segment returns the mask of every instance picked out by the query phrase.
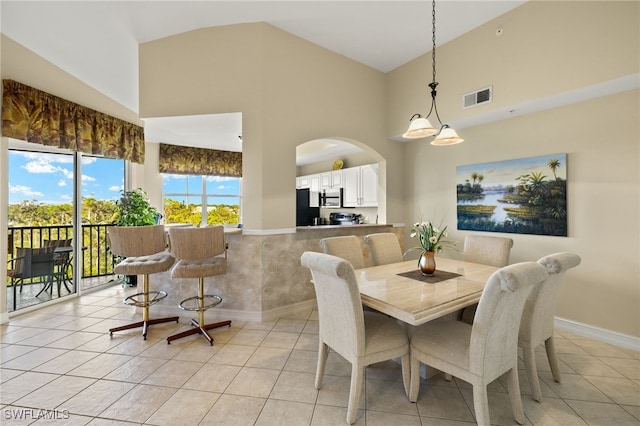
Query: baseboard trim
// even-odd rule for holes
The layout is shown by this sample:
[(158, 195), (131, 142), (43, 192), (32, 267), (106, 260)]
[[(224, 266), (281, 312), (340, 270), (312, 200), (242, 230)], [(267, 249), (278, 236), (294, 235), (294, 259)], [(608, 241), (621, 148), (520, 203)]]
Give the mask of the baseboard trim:
[[(315, 299), (305, 301), (280, 307), (266, 311), (252, 311), (225, 309), (216, 307), (207, 311), (205, 315), (207, 322), (225, 320), (253, 322), (265, 322), (274, 321), (280, 318), (294, 315), (300, 312), (308, 311), (316, 308), (316, 303)], [(186, 318), (195, 317), (196, 313), (189, 313), (176, 307), (156, 305), (150, 309), (150, 314), (152, 318), (171, 316), (178, 316), (182, 318)], [(140, 307), (136, 309), (141, 311)]]
[(263, 311), (261, 317), (263, 322), (273, 321), (278, 319), (284, 317), (297, 314), (297, 313), (312, 310), (317, 308), (316, 299), (311, 299), (306, 301), (300, 302), (290, 305), (280, 307), (266, 311)]
[(609, 330), (578, 322), (558, 317), (555, 317), (554, 323), (556, 328), (578, 335), (594, 339), (603, 342), (612, 344), (621, 347), (638, 351), (640, 351), (640, 338), (633, 336)]

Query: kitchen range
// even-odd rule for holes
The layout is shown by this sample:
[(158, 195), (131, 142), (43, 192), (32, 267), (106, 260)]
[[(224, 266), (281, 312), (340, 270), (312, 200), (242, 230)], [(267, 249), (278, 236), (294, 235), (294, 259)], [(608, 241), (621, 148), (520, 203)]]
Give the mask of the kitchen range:
[(329, 225), (348, 225), (363, 224), (364, 222), (363, 218), (361, 214), (353, 213), (336, 212), (330, 213), (329, 220)]

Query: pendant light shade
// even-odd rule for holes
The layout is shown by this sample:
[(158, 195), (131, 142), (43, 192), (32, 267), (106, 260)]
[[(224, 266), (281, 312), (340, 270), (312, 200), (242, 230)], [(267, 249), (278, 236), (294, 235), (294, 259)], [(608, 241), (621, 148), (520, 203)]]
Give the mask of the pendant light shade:
[[(407, 131), (403, 134), (403, 138), (410, 139), (415, 139), (429, 137), (435, 135), (437, 136), (431, 143), (432, 145), (441, 146), (451, 145), (461, 143), (464, 139), (460, 138), (454, 130), (448, 124), (443, 124), (439, 116), (436, 101), (436, 90), (438, 83), (436, 80), (436, 35), (435, 0), (432, 0), (432, 40), (433, 44), (432, 51), (432, 82), (428, 85), (431, 89), (431, 107), (429, 112), (426, 117), (417, 113), (412, 116), (410, 120), (410, 125)], [(434, 127), (428, 120), (432, 112), (434, 112), (440, 126), (440, 130)]]
[(417, 114), (411, 120), (409, 128), (403, 135), (404, 138), (411, 139), (423, 138), (427, 137), (432, 136), (438, 133), (438, 129), (431, 124), (428, 119)]
[(464, 141), (464, 139), (460, 138), (454, 129), (450, 128), (449, 126), (445, 124), (439, 133), (436, 137), (431, 143), (431, 145), (439, 146), (443, 146), (452, 145), (460, 143)]

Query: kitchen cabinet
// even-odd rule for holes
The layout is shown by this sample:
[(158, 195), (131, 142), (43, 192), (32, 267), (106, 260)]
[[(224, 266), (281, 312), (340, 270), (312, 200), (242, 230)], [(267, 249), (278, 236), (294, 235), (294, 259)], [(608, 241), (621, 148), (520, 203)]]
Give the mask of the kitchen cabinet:
[(311, 191), (318, 192), (320, 191), (320, 175), (315, 174), (313, 175), (308, 175), (296, 177), (296, 189), (310, 189)]
[(378, 164), (370, 164), (357, 167), (343, 169), (343, 207), (378, 207), (378, 202), (377, 192), (378, 188)]
[(325, 172), (320, 174), (320, 189), (325, 189), (342, 188), (342, 170), (337, 170), (335, 171)]

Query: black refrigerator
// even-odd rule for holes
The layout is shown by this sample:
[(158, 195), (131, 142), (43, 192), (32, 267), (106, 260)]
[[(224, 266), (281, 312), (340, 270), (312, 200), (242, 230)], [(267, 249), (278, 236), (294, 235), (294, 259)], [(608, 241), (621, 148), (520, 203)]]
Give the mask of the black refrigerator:
[[(310, 207), (310, 198), (311, 194), (309, 189), (297, 189), (296, 192), (297, 197), (296, 202), (296, 226), (309, 226), (313, 225), (313, 219), (320, 216), (320, 207)], [(319, 194), (313, 193), (317, 196)]]

